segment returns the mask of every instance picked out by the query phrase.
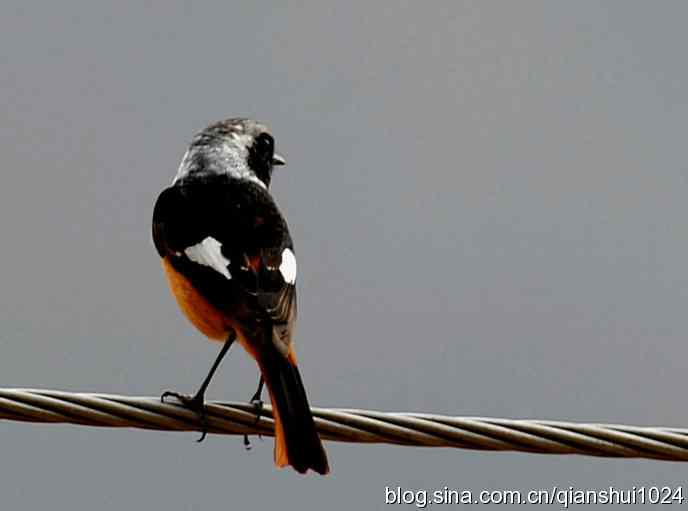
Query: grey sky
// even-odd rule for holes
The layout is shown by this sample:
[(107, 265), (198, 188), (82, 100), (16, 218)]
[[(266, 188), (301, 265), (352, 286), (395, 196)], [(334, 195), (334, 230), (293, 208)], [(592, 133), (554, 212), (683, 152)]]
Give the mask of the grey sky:
[[(688, 269), (686, 121), (688, 114), (686, 2), (434, 2), (261, 3), (121, 2), (106, 6), (83, 1), (29, 3), (10, 1), (0, 6), (0, 229), (3, 245), (0, 273), (0, 384), (153, 396), (168, 388), (191, 392), (200, 382), (220, 346), (206, 341), (183, 319), (169, 295), (149, 233), (155, 196), (170, 182), (191, 135), (211, 121), (239, 114), (268, 122), (289, 165), (276, 171), (272, 188), (291, 226), (299, 260), (300, 318), (296, 343), (312, 404), (439, 413), (687, 426), (686, 385)], [(333, 476), (306, 478), (273, 468), (271, 439), (245, 453), (240, 439), (211, 436), (199, 447), (195, 435), (0, 423), (3, 450), (0, 475), (2, 509), (202, 509), (207, 508), (382, 509), (385, 486), (474, 489), (674, 485), (688, 480), (688, 468), (681, 464), (335, 444), (327, 444)], [(238, 349), (224, 364), (208, 395), (214, 399), (248, 400), (258, 377), (254, 363)]]

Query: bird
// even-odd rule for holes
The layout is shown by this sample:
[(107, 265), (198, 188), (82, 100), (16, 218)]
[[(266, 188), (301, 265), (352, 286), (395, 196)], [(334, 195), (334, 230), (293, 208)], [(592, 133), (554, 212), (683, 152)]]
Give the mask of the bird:
[(293, 338), (297, 312), (296, 278), (297, 266), (294, 247), (287, 223), (269, 190), (274, 167), (286, 165), (285, 159), (275, 151), (275, 141), (268, 127), (260, 122), (245, 118), (231, 118), (211, 124), (195, 135), (184, 155), (171, 185), (160, 193), (154, 207), (152, 223), (153, 240), (172, 294), (183, 313), (194, 326), (209, 339), (223, 343), (219, 353), (197, 392), (192, 396), (166, 390), (161, 400), (173, 397), (200, 416), (203, 433), (199, 441), (206, 436), (205, 392), (220, 363), (236, 340), (257, 363), (260, 373), (258, 389), (251, 400), (257, 409), (257, 421), (260, 416), (261, 394), (265, 383), (272, 403), (275, 432), (274, 461), (278, 467), (290, 466), (301, 474), (310, 470), (323, 475), (329, 472), (327, 456), (316, 428), (298, 366)]

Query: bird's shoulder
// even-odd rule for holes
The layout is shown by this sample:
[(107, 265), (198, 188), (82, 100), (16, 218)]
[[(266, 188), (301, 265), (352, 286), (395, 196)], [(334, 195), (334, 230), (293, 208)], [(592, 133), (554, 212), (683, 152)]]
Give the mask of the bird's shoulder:
[(253, 182), (229, 178), (216, 178), (175, 184), (162, 191), (155, 204), (153, 215), (153, 236), (159, 253), (162, 257), (170, 250), (179, 250), (198, 243), (211, 236), (223, 245), (229, 242), (236, 247), (247, 252), (287, 248), (294, 249), (287, 224), (276, 203), (267, 190)]

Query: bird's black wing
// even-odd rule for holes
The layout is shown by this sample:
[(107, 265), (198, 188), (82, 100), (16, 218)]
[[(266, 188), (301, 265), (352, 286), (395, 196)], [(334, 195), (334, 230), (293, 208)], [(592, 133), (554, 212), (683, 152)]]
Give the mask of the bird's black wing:
[(168, 259), (175, 269), (185, 276), (211, 304), (248, 326), (269, 321), (274, 331), (276, 344), (283, 354), (287, 352), (296, 315), (296, 263), (292, 241), (287, 225), (275, 203), (265, 189), (255, 183), (223, 177), (198, 183), (171, 186), (161, 193), (156, 203), (153, 216), (153, 240), (160, 256)]

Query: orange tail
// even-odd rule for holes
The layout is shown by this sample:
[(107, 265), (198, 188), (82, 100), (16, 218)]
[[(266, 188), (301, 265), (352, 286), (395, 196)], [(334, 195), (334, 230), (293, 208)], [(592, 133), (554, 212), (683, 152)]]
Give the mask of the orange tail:
[(285, 358), (270, 341), (261, 351), (259, 364), (271, 398), (275, 423), (275, 445), (274, 456), (276, 465), (280, 468), (290, 464), (298, 473), (304, 473), (311, 469), (320, 474), (327, 474), (329, 470), (327, 459), (321, 440), (316, 430), (304, 387), (294, 357)]

